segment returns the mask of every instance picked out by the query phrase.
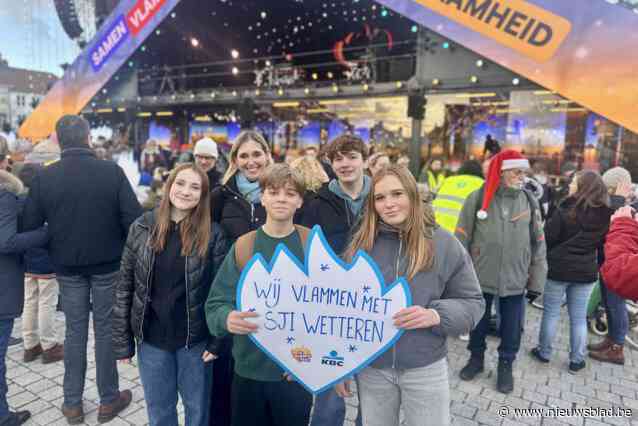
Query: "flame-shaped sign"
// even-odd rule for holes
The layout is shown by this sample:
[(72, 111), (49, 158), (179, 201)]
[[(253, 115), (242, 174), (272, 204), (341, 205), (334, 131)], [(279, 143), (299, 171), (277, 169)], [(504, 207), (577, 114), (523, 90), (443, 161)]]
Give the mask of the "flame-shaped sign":
[(349, 265), (344, 263), (331, 249), (319, 227), (315, 226), (309, 236), (303, 264), (283, 245), (278, 246), (269, 264), (258, 254), (251, 259), (242, 272), (237, 289), (237, 309), (241, 311), (252, 310), (260, 315), (255, 320), (260, 329), (249, 336), (257, 346), (312, 393), (320, 393), (352, 375), (369, 364), (393, 345), (404, 332), (393, 325), (392, 316), (398, 311), (411, 305), (411, 294), (406, 280), (402, 277), (389, 285), (385, 284), (380, 269), (366, 253), (360, 251)]

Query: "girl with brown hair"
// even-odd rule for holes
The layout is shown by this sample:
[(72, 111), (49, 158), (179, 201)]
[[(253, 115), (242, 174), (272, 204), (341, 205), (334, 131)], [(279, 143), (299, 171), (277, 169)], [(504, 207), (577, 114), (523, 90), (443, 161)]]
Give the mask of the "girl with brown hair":
[(116, 285), (113, 313), (113, 346), (117, 360), (131, 360), (137, 347), (138, 361), (150, 425), (178, 424), (176, 405), (179, 394), (184, 402), (186, 426), (203, 426), (208, 425), (213, 360), (218, 352), (215, 338), (209, 334), (205, 319), (204, 306), (214, 277), (227, 251), (227, 245), (219, 225), (211, 222), (209, 208), (210, 204), (207, 174), (191, 163), (178, 166), (172, 171), (165, 185), (166, 193), (157, 209), (142, 216), (131, 225), (121, 263), (120, 276)]
[[(450, 395), (446, 357), (447, 353), (446, 338), (468, 333), (480, 320), (484, 307), (483, 297), (469, 255), (452, 235), (436, 225), (431, 206), (422, 201), (415, 179), (405, 167), (394, 165), (382, 169), (375, 175), (360, 226), (353, 236), (345, 254), (346, 261), (351, 261), (359, 250), (365, 250), (377, 263), (388, 285), (403, 276), (408, 281), (414, 305), (400, 311), (394, 317), (396, 327), (405, 331), (394, 346), (356, 376), (364, 425), (374, 426), (399, 425), (399, 407), (403, 408), (406, 425), (411, 426), (429, 424), (446, 425), (450, 423)], [(336, 386), (337, 393), (343, 397), (350, 395), (348, 382)]]
[(567, 198), (555, 209), (545, 225), (545, 236), (547, 247), (548, 272), (543, 297), (543, 313), (538, 346), (531, 351), (532, 357), (543, 363), (549, 363), (552, 353), (552, 343), (559, 326), (561, 305), (566, 293), (570, 324), (570, 351), (568, 371), (573, 375), (585, 367), (585, 352), (587, 337), (587, 327), (586, 323), (587, 305), (592, 288), (598, 278), (597, 250), (604, 242), (613, 210), (609, 206), (609, 197), (604, 183), (600, 175), (593, 171), (584, 171), (576, 173), (570, 185)]

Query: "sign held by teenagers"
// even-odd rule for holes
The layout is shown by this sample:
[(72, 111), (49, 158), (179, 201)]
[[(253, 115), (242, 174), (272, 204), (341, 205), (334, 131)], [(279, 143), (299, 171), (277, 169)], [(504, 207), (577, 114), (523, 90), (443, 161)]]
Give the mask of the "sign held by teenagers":
[(237, 289), (237, 310), (257, 312), (258, 317), (249, 319), (259, 326), (258, 331), (249, 335), (253, 342), (275, 362), (311, 392), (316, 394), (328, 389), (365, 367), (393, 345), (404, 332), (394, 326), (392, 316), (412, 304), (410, 290), (404, 277), (386, 285), (378, 266), (367, 254), (360, 251), (350, 264), (344, 263), (331, 249), (319, 227), (315, 226), (309, 236), (304, 264), (283, 245), (279, 246), (268, 265), (258, 253), (249, 261), (242, 272)]

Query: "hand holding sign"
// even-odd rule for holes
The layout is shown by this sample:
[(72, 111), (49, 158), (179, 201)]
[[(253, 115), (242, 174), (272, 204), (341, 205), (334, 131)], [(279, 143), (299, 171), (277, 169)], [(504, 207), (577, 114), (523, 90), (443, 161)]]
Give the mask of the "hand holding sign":
[(228, 314), (226, 325), (229, 332), (233, 334), (239, 334), (243, 335), (255, 332), (259, 327), (255, 324), (245, 320), (245, 318), (256, 318), (259, 316), (256, 312), (246, 311), (248, 312), (232, 311)]
[[(332, 252), (319, 227), (315, 227), (308, 238), (305, 264), (301, 264), (283, 245), (278, 247), (269, 265), (258, 254), (243, 269), (237, 288), (237, 310), (230, 314), (227, 321), (228, 331), (249, 335), (259, 348), (310, 391), (318, 393), (340, 382), (366, 366), (394, 344), (403, 332), (395, 326), (393, 316), (404, 311), (412, 302), (407, 282), (402, 278), (386, 287), (381, 273), (372, 259), (364, 253), (359, 253), (351, 264), (345, 264)], [(413, 311), (408, 310), (407, 324), (411, 325)]]

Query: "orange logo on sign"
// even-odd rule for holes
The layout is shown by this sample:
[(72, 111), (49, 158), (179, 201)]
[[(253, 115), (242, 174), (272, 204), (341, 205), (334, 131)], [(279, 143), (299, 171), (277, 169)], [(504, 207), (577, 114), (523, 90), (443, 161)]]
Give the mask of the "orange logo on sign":
[(311, 362), (312, 358), (312, 352), (307, 348), (303, 346), (299, 347), (296, 347), (291, 350), (291, 354), (293, 358), (297, 361), (301, 363), (307, 363)]
[(519, 0), (415, 0), (420, 4), (439, 13), (452, 20), (486, 36), (539, 62), (548, 61), (555, 53), (570, 32), (572, 27), (571, 23), (566, 19), (525, 1)]

